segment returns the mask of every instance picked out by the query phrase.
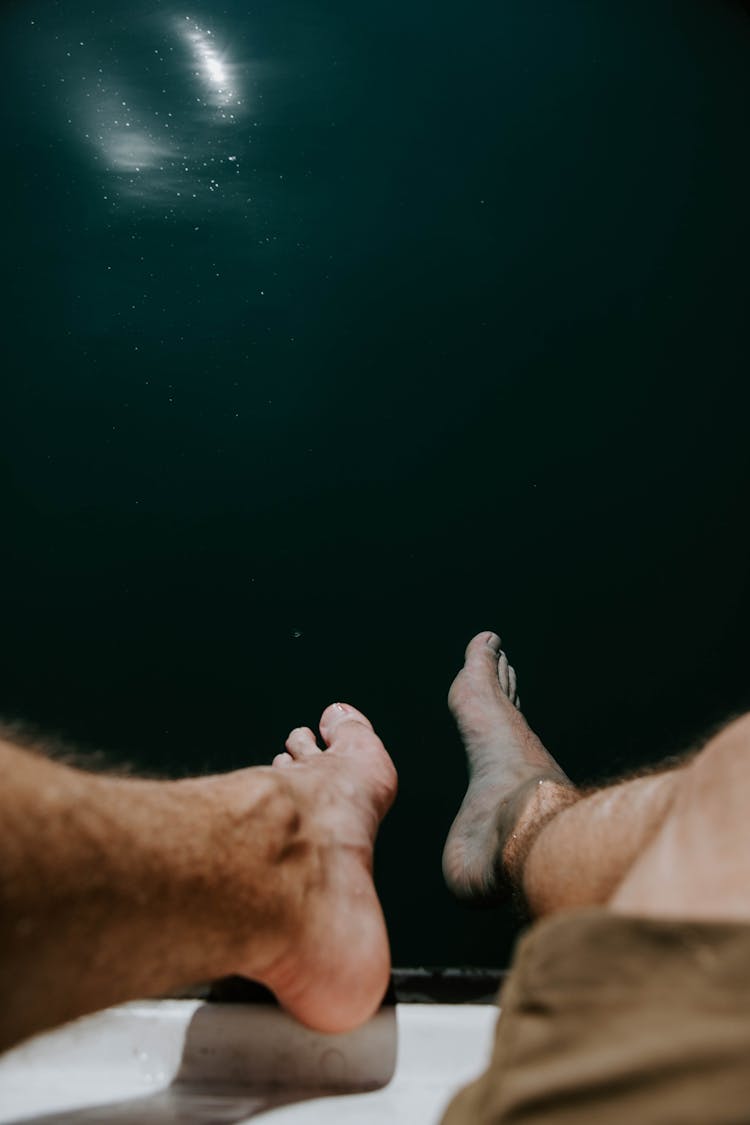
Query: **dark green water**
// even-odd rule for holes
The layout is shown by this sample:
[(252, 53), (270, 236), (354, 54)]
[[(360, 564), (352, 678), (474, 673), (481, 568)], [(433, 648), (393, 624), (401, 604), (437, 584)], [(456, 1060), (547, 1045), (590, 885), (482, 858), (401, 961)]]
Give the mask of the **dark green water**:
[(481, 627), (499, 630), (518, 669), (526, 714), (575, 780), (596, 780), (674, 752), (750, 700), (748, 681), (748, 263), (750, 259), (750, 17), (740, 5), (697, 0), (607, 3), (382, 3), (368, 9), (345, 0), (282, 0), (175, 8), (165, 3), (29, 2), (3, 8), (5, 361), (0, 392), (3, 598), (0, 709), (152, 769), (182, 773), (268, 762), (292, 726), (313, 723), (326, 703), (345, 698), (368, 712), (401, 771), (401, 796), (382, 833), (376, 868), (398, 963), (505, 963), (514, 928), (507, 915), (462, 911), (442, 887), (439, 852), (465, 782), (463, 758), (443, 701), (467, 639)]

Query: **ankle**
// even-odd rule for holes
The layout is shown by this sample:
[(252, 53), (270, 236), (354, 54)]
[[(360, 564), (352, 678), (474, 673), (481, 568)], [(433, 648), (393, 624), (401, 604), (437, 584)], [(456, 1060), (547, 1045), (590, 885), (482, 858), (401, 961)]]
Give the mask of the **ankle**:
[(542, 833), (560, 813), (578, 801), (581, 795), (571, 783), (556, 776), (547, 776), (533, 779), (520, 788), (514, 798), (517, 811), (512, 830), (507, 836), (502, 847), (503, 864), (506, 877), (510, 885), (534, 914), (539, 913), (534, 905), (535, 894), (533, 884), (528, 877), (529, 860)]
[(187, 784), (202, 784), (201, 801), (207, 811), (207, 830), (204, 848), (209, 862), (205, 872), (196, 872), (197, 884), (205, 889), (206, 906), (213, 942), (222, 966), (213, 970), (213, 975), (238, 973), (261, 980), (269, 966), (286, 957), (293, 943), (311, 874), (311, 860), (314, 849), (311, 837), (312, 817), (296, 788), (288, 784), (282, 770), (256, 767)]

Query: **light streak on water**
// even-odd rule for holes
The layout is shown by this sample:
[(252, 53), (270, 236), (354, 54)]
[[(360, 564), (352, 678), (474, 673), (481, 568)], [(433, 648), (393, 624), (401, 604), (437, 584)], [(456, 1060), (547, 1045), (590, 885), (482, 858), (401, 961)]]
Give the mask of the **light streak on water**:
[(241, 102), (233, 73), (234, 69), (225, 52), (220, 51), (211, 30), (201, 28), (189, 15), (181, 23), (181, 35), (190, 48), (197, 66), (195, 73), (203, 82), (207, 101), (220, 110), (230, 106), (239, 106)]
[[(125, 204), (163, 208), (174, 216), (198, 209), (242, 205), (249, 203), (252, 191), (245, 177), (242, 158), (252, 140), (247, 124), (247, 87), (250, 69), (248, 60), (231, 49), (231, 37), (224, 28), (220, 34), (191, 15), (172, 15), (166, 18), (136, 19), (121, 34), (125, 42), (132, 37), (132, 50), (113, 57), (94, 36), (69, 45), (63, 57), (60, 83), (72, 92), (65, 100), (68, 127), (92, 151), (102, 177), (102, 195), (111, 209)], [(122, 60), (131, 57), (130, 67)]]

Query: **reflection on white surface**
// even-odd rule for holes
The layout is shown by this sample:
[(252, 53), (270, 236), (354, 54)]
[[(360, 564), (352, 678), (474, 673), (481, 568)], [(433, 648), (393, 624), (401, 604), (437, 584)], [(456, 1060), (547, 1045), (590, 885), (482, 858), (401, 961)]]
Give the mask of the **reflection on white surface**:
[(448, 1101), (460, 1087), (483, 1071), (491, 1054), (497, 1010), (494, 1006), (401, 1004), (383, 1008), (364, 1027), (338, 1037), (308, 1031), (271, 1005), (228, 1005), (168, 1000), (128, 1005), (91, 1016), (22, 1044), (0, 1058), (0, 1122), (16, 1125), (23, 1120), (35, 1125), (178, 1125), (239, 1125), (257, 1117), (282, 1125), (362, 1125), (409, 1125), (438, 1122)]

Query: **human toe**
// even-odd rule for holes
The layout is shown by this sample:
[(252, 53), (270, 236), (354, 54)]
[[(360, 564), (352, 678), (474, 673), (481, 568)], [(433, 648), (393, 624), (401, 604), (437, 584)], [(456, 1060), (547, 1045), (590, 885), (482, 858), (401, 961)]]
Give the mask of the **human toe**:
[(517, 690), (517, 676), (515, 670), (512, 665), (508, 664), (508, 671), (509, 681), (508, 694), (509, 698), (516, 706), (520, 708)]
[(330, 746), (336, 738), (344, 724), (356, 724), (370, 732), (374, 731), (372, 725), (367, 717), (351, 705), (343, 703), (333, 703), (323, 713), (320, 720), (319, 728), (326, 745)]
[(489, 676), (494, 680), (498, 679), (500, 672), (500, 666), (504, 664), (507, 673), (507, 661), (501, 648), (501, 640), (498, 635), (490, 631), (485, 631), (475, 636), (468, 644), (465, 653), (465, 660), (464, 667), (467, 672), (484, 676)]
[(286, 749), (290, 757), (295, 761), (317, 755), (321, 752), (311, 728), (299, 727), (291, 731), (285, 743)]

